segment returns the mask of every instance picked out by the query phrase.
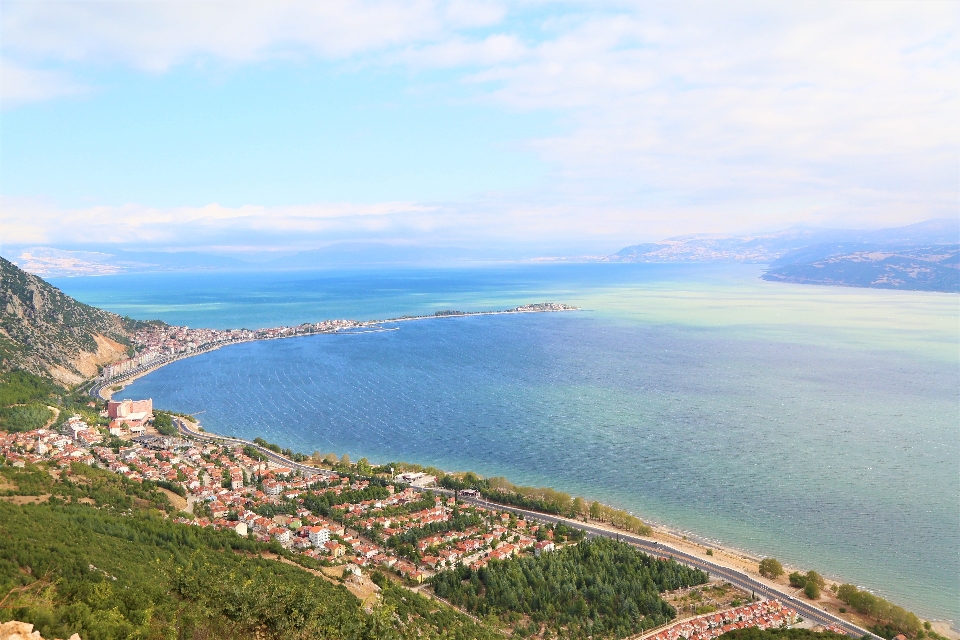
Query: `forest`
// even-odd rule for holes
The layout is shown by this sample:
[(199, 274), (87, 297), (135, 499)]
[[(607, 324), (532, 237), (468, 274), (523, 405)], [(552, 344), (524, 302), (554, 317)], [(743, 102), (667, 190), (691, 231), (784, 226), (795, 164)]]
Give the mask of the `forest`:
[(461, 567), (437, 574), (431, 581), (437, 595), (479, 616), (496, 615), (504, 622), (525, 625), (529, 633), (548, 632), (559, 637), (580, 638), (623, 637), (664, 623), (674, 618), (677, 612), (659, 596), (660, 592), (708, 582), (708, 574), (686, 567), (671, 560), (656, 559), (624, 543), (598, 538), (535, 557), (522, 557), (490, 562), (488, 566), (477, 569)]

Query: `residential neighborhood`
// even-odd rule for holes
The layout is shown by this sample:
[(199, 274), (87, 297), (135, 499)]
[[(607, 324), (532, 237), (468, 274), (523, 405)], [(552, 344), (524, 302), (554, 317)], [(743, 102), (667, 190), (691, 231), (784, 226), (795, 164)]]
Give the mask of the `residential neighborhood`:
[(378, 565), (418, 584), (438, 571), (463, 564), (475, 568), (522, 553), (541, 555), (567, 544), (551, 527), (491, 508), (460, 504), (455, 499), (435, 496), (403, 482), (421, 480), (423, 475), (363, 478), (330, 473), (308, 477), (262, 458), (254, 449), (142, 433), (141, 428), (114, 425), (134, 414), (138, 426), (152, 406), (149, 401), (110, 402), (107, 411), (112, 423), (107, 430), (86, 424), (78, 415), (68, 418), (60, 430), (44, 429), (12, 434), (0, 434), (0, 455), (15, 466), (46, 461), (65, 467), (78, 463), (99, 467), (138, 481), (163, 482), (180, 489), (187, 504), (175, 521), (195, 526), (225, 529), (263, 541), (274, 540), (286, 549), (332, 564), (351, 564), (361, 568)]

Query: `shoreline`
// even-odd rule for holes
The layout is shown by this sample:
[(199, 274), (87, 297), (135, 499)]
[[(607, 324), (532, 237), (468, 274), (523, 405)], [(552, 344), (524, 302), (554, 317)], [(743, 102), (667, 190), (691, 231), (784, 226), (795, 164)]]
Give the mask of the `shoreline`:
[[(697, 532), (684, 530), (670, 525), (643, 520), (655, 530), (649, 538), (653, 540), (661, 540), (671, 546), (719, 565), (747, 573), (752, 579), (765, 583), (779, 591), (787, 591), (796, 597), (800, 590), (784, 586), (785, 580), (771, 581), (759, 576), (756, 565), (763, 558), (749, 550), (726, 545)], [(107, 381), (98, 388), (96, 384), (90, 391), (92, 396), (96, 390), (98, 397), (105, 399), (119, 392), (109, 392), (109, 387), (119, 385), (124, 388), (138, 379), (174, 361), (212, 351), (231, 344), (288, 338), (303, 337), (320, 333), (329, 334), (344, 334), (376, 332), (398, 330), (399, 327), (383, 327), (382, 325), (409, 321), (479, 315), (500, 315), (516, 313), (541, 313), (549, 310), (504, 310), (500, 311), (469, 312), (407, 317), (359, 322), (355, 328), (261, 337), (214, 344), (205, 349), (181, 355), (161, 362), (145, 365), (143, 369)], [(960, 639), (960, 635), (950, 626), (953, 621), (931, 620), (937, 632), (949, 637)], [(625, 532), (595, 521), (590, 521), (591, 526), (619, 534)], [(784, 564), (785, 574), (801, 568)], [(841, 584), (841, 579), (828, 579), (828, 583)], [(204, 436), (227, 437), (204, 431)], [(831, 596), (829, 590), (824, 590), (825, 600)], [(713, 551), (712, 555), (705, 554), (708, 549)], [(506, 509), (509, 505), (500, 505)]]
[[(699, 535), (640, 518), (654, 531), (648, 535), (637, 534), (594, 519), (580, 520), (489, 501), (484, 498), (471, 499), (460, 496), (461, 501), (512, 512), (545, 522), (561, 522), (569, 526), (587, 530), (589, 535), (605, 534), (638, 546), (648, 553), (672, 556), (677, 553), (681, 562), (686, 555), (691, 561), (726, 569), (718, 575), (729, 581), (741, 576), (754, 583), (753, 588), (767, 591), (770, 597), (779, 598), (785, 603), (795, 607), (804, 606), (866, 632), (874, 640), (884, 640), (868, 630), (867, 616), (840, 612), (839, 608), (849, 606), (839, 601), (830, 590), (831, 585), (839, 586), (844, 583), (842, 579), (821, 574), (827, 581), (819, 600), (813, 601), (803, 596), (803, 590), (789, 585), (788, 575), (792, 570), (804, 573), (807, 569), (784, 563), (784, 573), (776, 580), (759, 575), (759, 562), (764, 558), (753, 552), (722, 544)], [(197, 419), (193, 426), (203, 431), (197, 432), (182, 420), (177, 420), (182, 435), (229, 443), (241, 442), (252, 445), (278, 462), (294, 468), (310, 469), (315, 473), (323, 475), (335, 472), (323, 467), (296, 462), (243, 438), (222, 435), (204, 430)], [(960, 633), (952, 625), (952, 620), (930, 620), (934, 631), (952, 640), (960, 640)], [(418, 490), (453, 496), (453, 491), (433, 486)]]
[[(380, 325), (412, 321), (483, 316), (536, 313), (556, 313), (582, 310), (580, 308), (558, 303), (537, 303), (535, 304), (521, 305), (513, 309), (492, 311), (454, 312), (438, 312), (432, 315), (410, 316), (379, 320), (357, 321), (355, 327), (339, 329), (304, 332), (291, 335), (265, 336), (210, 344), (196, 350), (144, 365), (130, 372), (99, 382), (97, 377), (92, 379), (93, 384), (87, 393), (91, 396), (108, 402), (114, 393), (119, 393), (127, 386), (138, 379), (174, 362), (214, 351), (231, 345), (265, 341), (307, 337), (317, 335), (356, 335), (400, 330), (399, 327), (384, 327)], [(122, 387), (114, 392), (109, 388), (118, 385)], [(352, 329), (367, 329), (358, 332)], [(268, 327), (257, 331), (273, 329)]]

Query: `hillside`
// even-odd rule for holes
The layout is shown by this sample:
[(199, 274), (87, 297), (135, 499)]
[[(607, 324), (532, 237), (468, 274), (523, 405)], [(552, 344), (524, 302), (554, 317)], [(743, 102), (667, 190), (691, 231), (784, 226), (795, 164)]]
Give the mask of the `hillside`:
[(424, 597), (382, 580), (378, 606), (368, 613), (346, 587), (289, 563), (273, 560), (284, 551), (277, 545), (258, 542), (224, 531), (175, 523), (163, 515), (175, 511), (163, 493), (149, 483), (137, 483), (117, 474), (76, 463), (67, 468), (27, 465), (23, 469), (0, 464), (0, 595), (0, 623), (14, 618), (32, 624), (47, 638), (65, 638), (77, 632), (83, 640), (174, 637), (195, 640), (215, 638), (400, 640), (437, 638), (491, 640), (502, 635)]
[(0, 256), (0, 371), (20, 369), (68, 384), (74, 384), (97, 374), (97, 366), (124, 357), (130, 344), (130, 333), (139, 323), (77, 301), (38, 277), (24, 271)]
[(960, 292), (960, 245), (938, 245), (922, 247), (851, 245), (819, 245), (802, 249), (787, 255), (771, 264), (771, 269), (761, 277), (770, 281), (812, 284), (928, 291)]

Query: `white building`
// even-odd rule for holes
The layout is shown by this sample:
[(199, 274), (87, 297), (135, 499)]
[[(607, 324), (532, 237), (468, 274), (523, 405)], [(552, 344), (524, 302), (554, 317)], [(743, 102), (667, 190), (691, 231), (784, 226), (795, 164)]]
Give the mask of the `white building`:
[(315, 548), (323, 545), (330, 540), (330, 531), (327, 527), (313, 526), (308, 531), (308, 536), (311, 543)]

